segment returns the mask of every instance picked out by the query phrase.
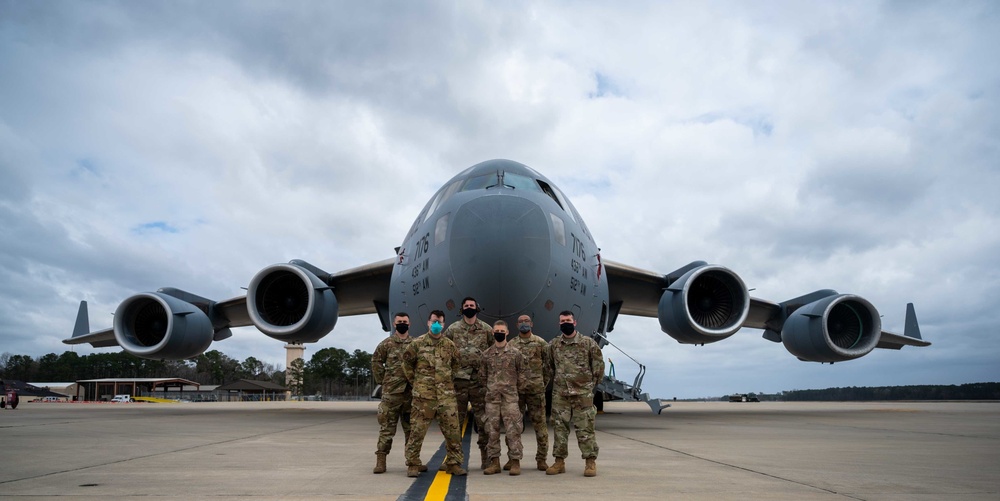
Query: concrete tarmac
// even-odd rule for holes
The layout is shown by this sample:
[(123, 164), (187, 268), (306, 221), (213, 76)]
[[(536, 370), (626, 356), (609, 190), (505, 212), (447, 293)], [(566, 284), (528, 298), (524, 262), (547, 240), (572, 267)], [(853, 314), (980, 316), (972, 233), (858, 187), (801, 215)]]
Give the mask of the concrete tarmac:
[[(572, 434), (566, 474), (550, 476), (534, 469), (535, 440), (530, 425), (525, 429), (523, 475), (482, 475), (475, 446), (466, 482), (453, 482), (450, 498), (477, 500), (530, 499), (619, 500), (623, 499), (912, 500), (1000, 500), (1000, 403), (916, 402), (866, 403), (677, 403), (657, 417), (643, 404), (608, 403), (596, 422), (600, 452), (597, 478), (582, 477), (584, 464)], [(17, 410), (0, 410), (0, 498), (152, 499), (398, 499), (415, 483), (404, 475), (402, 431), (398, 431), (387, 474), (373, 475), (377, 402), (306, 402), (135, 404), (31, 403), (23, 401)], [(427, 463), (443, 442), (439, 429), (432, 424), (421, 455)], [(455, 488), (465, 483), (467, 493)]]

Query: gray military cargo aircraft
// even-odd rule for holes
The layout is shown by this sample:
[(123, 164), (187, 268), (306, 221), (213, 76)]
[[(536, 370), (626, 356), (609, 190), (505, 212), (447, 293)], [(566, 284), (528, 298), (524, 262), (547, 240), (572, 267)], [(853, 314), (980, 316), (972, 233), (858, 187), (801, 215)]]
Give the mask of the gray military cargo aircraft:
[[(476, 297), (482, 309), (479, 316), (489, 322), (501, 318), (513, 326), (519, 314), (531, 314), (541, 336), (549, 340), (558, 335), (558, 313), (564, 310), (574, 311), (580, 332), (594, 337), (603, 347), (620, 314), (658, 318), (662, 330), (684, 345), (712, 343), (730, 337), (743, 326), (764, 330), (763, 338), (782, 343), (789, 352), (804, 361), (831, 363), (857, 359), (877, 348), (899, 349), (905, 346), (929, 346), (921, 337), (912, 304), (908, 305), (903, 335), (882, 331), (879, 312), (863, 297), (824, 289), (779, 303), (751, 297), (742, 279), (728, 268), (697, 261), (665, 275), (602, 259), (599, 248), (576, 208), (550, 180), (523, 164), (507, 160), (490, 160), (465, 169), (440, 188), (420, 213), (392, 258), (333, 274), (300, 260), (268, 266), (251, 278), (246, 295), (216, 302), (172, 287), (133, 295), (117, 306), (113, 327), (89, 333), (86, 303), (82, 302), (73, 335), (66, 344), (90, 343), (94, 347), (120, 346), (130, 354), (149, 359), (188, 359), (205, 352), (212, 343), (232, 336), (229, 328), (253, 325), (270, 338), (292, 343), (316, 342), (334, 329), (339, 316), (375, 313), (387, 332), (394, 312), (406, 312), (422, 320), (435, 308), (456, 313), (464, 296)], [(651, 400), (639, 391), (640, 375), (631, 386), (608, 378), (598, 397)], [(650, 401), (655, 412), (664, 405)]]

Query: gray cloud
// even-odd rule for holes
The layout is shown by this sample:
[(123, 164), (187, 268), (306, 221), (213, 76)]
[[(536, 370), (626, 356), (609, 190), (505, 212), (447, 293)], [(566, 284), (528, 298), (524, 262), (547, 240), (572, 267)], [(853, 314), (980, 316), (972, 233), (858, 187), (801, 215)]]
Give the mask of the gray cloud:
[[(684, 396), (850, 385), (957, 383), (997, 379), (993, 298), (1000, 294), (1000, 204), (1000, 112), (997, 93), (1000, 69), (991, 63), (998, 9), (987, 1), (948, 6), (907, 2), (812, 5), (532, 3), (505, 4), (367, 3), (172, 2), (137, 5), (126, 2), (3, 2), (0, 10), (0, 237), (0, 337), (5, 351), (35, 355), (63, 351), (80, 298), (90, 301), (93, 327), (106, 327), (117, 302), (132, 293), (171, 285), (220, 300), (238, 294), (258, 268), (299, 257), (334, 272), (388, 257), (430, 195), (457, 171), (488, 158), (509, 158), (531, 165), (559, 184), (583, 215), (607, 258), (667, 273), (697, 258), (732, 266), (762, 298), (780, 300), (827, 287), (865, 295), (883, 311), (885, 327), (901, 331), (904, 303), (914, 301), (933, 348), (878, 354), (833, 367), (802, 364), (752, 330), (706, 348), (677, 345), (651, 319), (621, 319), (613, 341), (650, 367), (646, 385), (655, 395)], [(374, 318), (351, 317), (317, 345), (370, 350), (382, 336)], [(217, 346), (229, 355), (283, 364), (281, 345), (250, 329)], [(630, 364), (608, 349), (622, 376)]]

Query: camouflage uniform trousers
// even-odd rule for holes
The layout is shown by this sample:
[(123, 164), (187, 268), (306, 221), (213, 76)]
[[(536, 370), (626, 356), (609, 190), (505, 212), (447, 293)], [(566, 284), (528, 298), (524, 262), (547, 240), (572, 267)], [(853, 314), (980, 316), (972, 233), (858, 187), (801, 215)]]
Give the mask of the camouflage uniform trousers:
[(536, 441), (536, 453), (535, 457), (536, 461), (546, 460), (548, 452), (548, 430), (546, 418), (546, 395), (543, 393), (519, 394), (519, 408), (524, 415), (530, 418), (535, 433)]
[(457, 403), (459, 426), (461, 427), (465, 424), (468, 412), (469, 403), (471, 403), (472, 410), (476, 427), (478, 434), (477, 444), (480, 449), (486, 449), (488, 438), (485, 426), (485, 418), (486, 414), (485, 403), (485, 384), (479, 380), (454, 379), (454, 383)]
[(554, 392), (552, 404), (552, 418), (554, 433), (553, 457), (566, 459), (568, 455), (568, 437), (571, 422), (575, 429), (579, 447), (583, 459), (597, 458), (599, 450), (595, 434), (595, 427), (596, 409), (593, 404), (593, 394), (577, 395), (561, 395)]
[(378, 407), (377, 419), (380, 426), (376, 453), (383, 453), (387, 454), (390, 452), (399, 421), (401, 420), (404, 434), (404, 443), (409, 438), (411, 427), (411, 391), (401, 393), (389, 394), (383, 394)]
[(421, 465), (420, 454), (424, 439), (431, 421), (436, 418), (446, 442), (446, 456), (445, 463), (460, 465), (465, 461), (461, 445), (461, 430), (458, 424), (458, 416), (454, 399), (432, 400), (414, 398), (412, 402), (410, 434), (406, 444), (405, 458), (407, 466)]
[(523, 418), (515, 395), (499, 395), (500, 398), (488, 399), (485, 403), (486, 422), (485, 426), (488, 433), (487, 455), (490, 459), (499, 458), (501, 454), (500, 437), (501, 419), (505, 430), (505, 439), (508, 450), (508, 459), (522, 460), (523, 448), (521, 440), (521, 434), (523, 430)]

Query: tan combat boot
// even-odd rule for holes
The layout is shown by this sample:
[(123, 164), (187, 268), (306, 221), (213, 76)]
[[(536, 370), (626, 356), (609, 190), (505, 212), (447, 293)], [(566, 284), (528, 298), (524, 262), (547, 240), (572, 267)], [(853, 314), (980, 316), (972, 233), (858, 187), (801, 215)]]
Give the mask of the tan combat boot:
[(509, 471), (509, 475), (514, 476), (520, 475), (521, 472), (519, 460), (510, 460), (511, 465)]
[(380, 474), (386, 472), (386, 453), (376, 452), (376, 464), (373, 470), (373, 474)]
[(597, 475), (596, 458), (586, 458), (586, 464), (584, 472), (584, 476), (589, 477), (594, 477)]
[(447, 466), (446, 472), (452, 475), (459, 476), (463, 476), (467, 474), (466, 470), (462, 468), (460, 464), (453, 464)]
[(512, 462), (515, 461), (512, 459), (508, 459), (508, 460), (503, 466), (503, 470), (506, 471), (511, 469)]
[(499, 462), (499, 458), (493, 458), (489, 460), (488, 466), (482, 471), (486, 475), (491, 475), (499, 473), (501, 469)]
[(537, 470), (541, 471), (545, 471), (548, 469), (548, 465), (544, 459), (538, 459), (540, 460), (536, 460), (537, 464)]
[(413, 466), (408, 466), (407, 473), (407, 477), (419, 477), (420, 474), (419, 465), (411, 465)]
[(424, 464), (418, 464), (418, 469), (420, 472), (424, 472), (428, 471), (428, 467)]
[(565, 473), (565, 462), (564, 458), (555, 458), (555, 461), (552, 466), (548, 467), (546, 470), (546, 475), (553, 475), (558, 474)]

